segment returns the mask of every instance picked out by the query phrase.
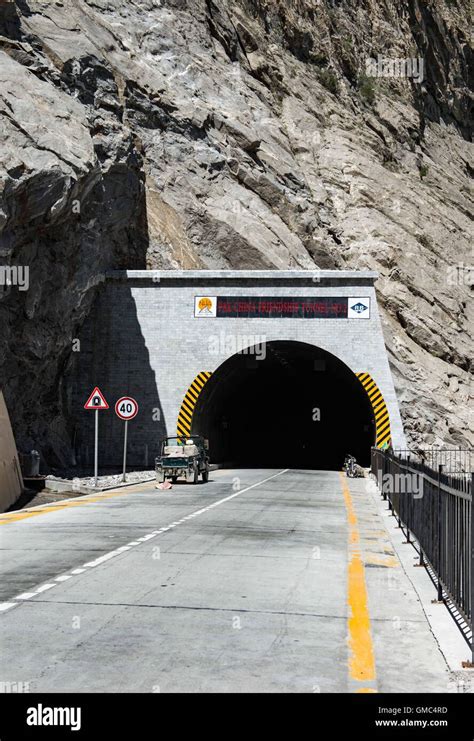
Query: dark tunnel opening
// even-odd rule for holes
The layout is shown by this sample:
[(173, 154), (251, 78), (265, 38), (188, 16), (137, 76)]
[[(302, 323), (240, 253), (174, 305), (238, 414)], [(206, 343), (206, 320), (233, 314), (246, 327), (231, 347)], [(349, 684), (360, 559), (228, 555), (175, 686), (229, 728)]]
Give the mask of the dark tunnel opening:
[(347, 453), (353, 454), (361, 465), (368, 466), (370, 462), (370, 449), (375, 440), (375, 426), (371, 404), (364, 389), (353, 372), (335, 356), (317, 347), (294, 341), (273, 341), (232, 356), (215, 371), (200, 394), (193, 415), (192, 432), (208, 438), (211, 462), (226, 462), (242, 466), (305, 468), (339, 470)]

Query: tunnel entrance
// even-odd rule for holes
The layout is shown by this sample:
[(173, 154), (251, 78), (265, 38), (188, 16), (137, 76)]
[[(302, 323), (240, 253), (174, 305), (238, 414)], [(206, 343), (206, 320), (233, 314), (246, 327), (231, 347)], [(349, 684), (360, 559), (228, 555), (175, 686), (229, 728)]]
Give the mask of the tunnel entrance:
[(375, 443), (375, 426), (372, 408), (366, 392), (354, 373), (334, 355), (309, 344), (292, 341), (275, 341), (248, 349), (229, 358), (212, 375), (200, 394), (193, 413), (192, 432), (209, 438), (211, 462), (227, 462), (242, 466), (308, 468), (340, 470), (347, 452), (353, 454), (361, 465), (369, 466), (371, 446)]

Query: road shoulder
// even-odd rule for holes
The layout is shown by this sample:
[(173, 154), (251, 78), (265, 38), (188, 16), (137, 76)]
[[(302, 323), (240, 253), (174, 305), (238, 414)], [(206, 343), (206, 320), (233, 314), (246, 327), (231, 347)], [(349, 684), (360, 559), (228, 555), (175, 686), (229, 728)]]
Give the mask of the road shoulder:
[(384, 661), (386, 686), (379, 687), (379, 691), (430, 692), (472, 692), (474, 688), (474, 672), (462, 669), (462, 661), (469, 657), (469, 648), (445, 605), (435, 603), (436, 591), (426, 569), (416, 567), (419, 557), (413, 546), (407, 543), (405, 535), (392, 515), (372, 479), (354, 480), (356, 507), (364, 524), (362, 529), (365, 534), (364, 554), (370, 601), (373, 613), (374, 642), (378, 661)]

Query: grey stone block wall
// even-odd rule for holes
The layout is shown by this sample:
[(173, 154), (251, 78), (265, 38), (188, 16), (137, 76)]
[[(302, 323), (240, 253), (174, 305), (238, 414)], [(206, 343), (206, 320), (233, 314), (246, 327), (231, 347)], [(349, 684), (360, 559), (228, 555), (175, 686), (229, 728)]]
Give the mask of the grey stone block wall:
[[(81, 336), (81, 350), (75, 357), (72, 371), (67, 382), (71, 415), (76, 425), (76, 448), (83, 463), (92, 460), (93, 428), (93, 412), (82, 411), (82, 406), (93, 387), (99, 384), (111, 407), (121, 395), (132, 395), (140, 405), (139, 415), (129, 423), (129, 463), (134, 467), (152, 466), (160, 438), (166, 434), (175, 435), (177, 418), (184, 395), (197, 374), (202, 371), (215, 371), (229, 356), (228, 352), (215, 352), (215, 343), (222, 344), (222, 339), (251, 336), (266, 342), (277, 340), (293, 340), (316, 346), (336, 356), (354, 372), (369, 372), (382, 392), (389, 411), (394, 447), (404, 447), (405, 441), (399, 409), (384, 343), (374, 287), (375, 274), (349, 271), (325, 271), (315, 274), (298, 271), (198, 271), (178, 272), (129, 271), (110, 275)], [(369, 319), (249, 318), (194, 318), (194, 297), (206, 295), (237, 296), (321, 297), (326, 296), (371, 297), (371, 315)], [(113, 466), (120, 461), (123, 441), (123, 425), (112, 410), (100, 413), (101, 462)]]

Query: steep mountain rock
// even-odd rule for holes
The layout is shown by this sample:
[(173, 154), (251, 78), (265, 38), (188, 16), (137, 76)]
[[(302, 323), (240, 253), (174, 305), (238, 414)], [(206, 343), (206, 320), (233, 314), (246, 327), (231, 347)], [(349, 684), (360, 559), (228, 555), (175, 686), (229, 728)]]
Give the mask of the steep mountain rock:
[[(106, 269), (117, 268), (371, 268), (379, 271), (378, 291), (386, 339), (408, 438), (412, 445), (472, 445), (469, 402), (472, 345), (470, 156), (469, 131), (472, 97), (467, 84), (473, 60), (468, 43), (468, 3), (460, 0), (220, 0), (60, 0), (48, 2), (0, 0), (0, 110), (2, 118), (0, 229), (0, 263), (30, 266), (29, 291), (8, 285), (0, 294), (0, 377), (20, 448), (40, 447), (48, 462), (62, 465), (71, 459), (70, 425), (63, 412), (66, 391), (63, 380), (81, 324), (88, 313)], [(414, 77), (370, 77), (367, 64), (380, 56), (392, 60), (423, 60)]]

